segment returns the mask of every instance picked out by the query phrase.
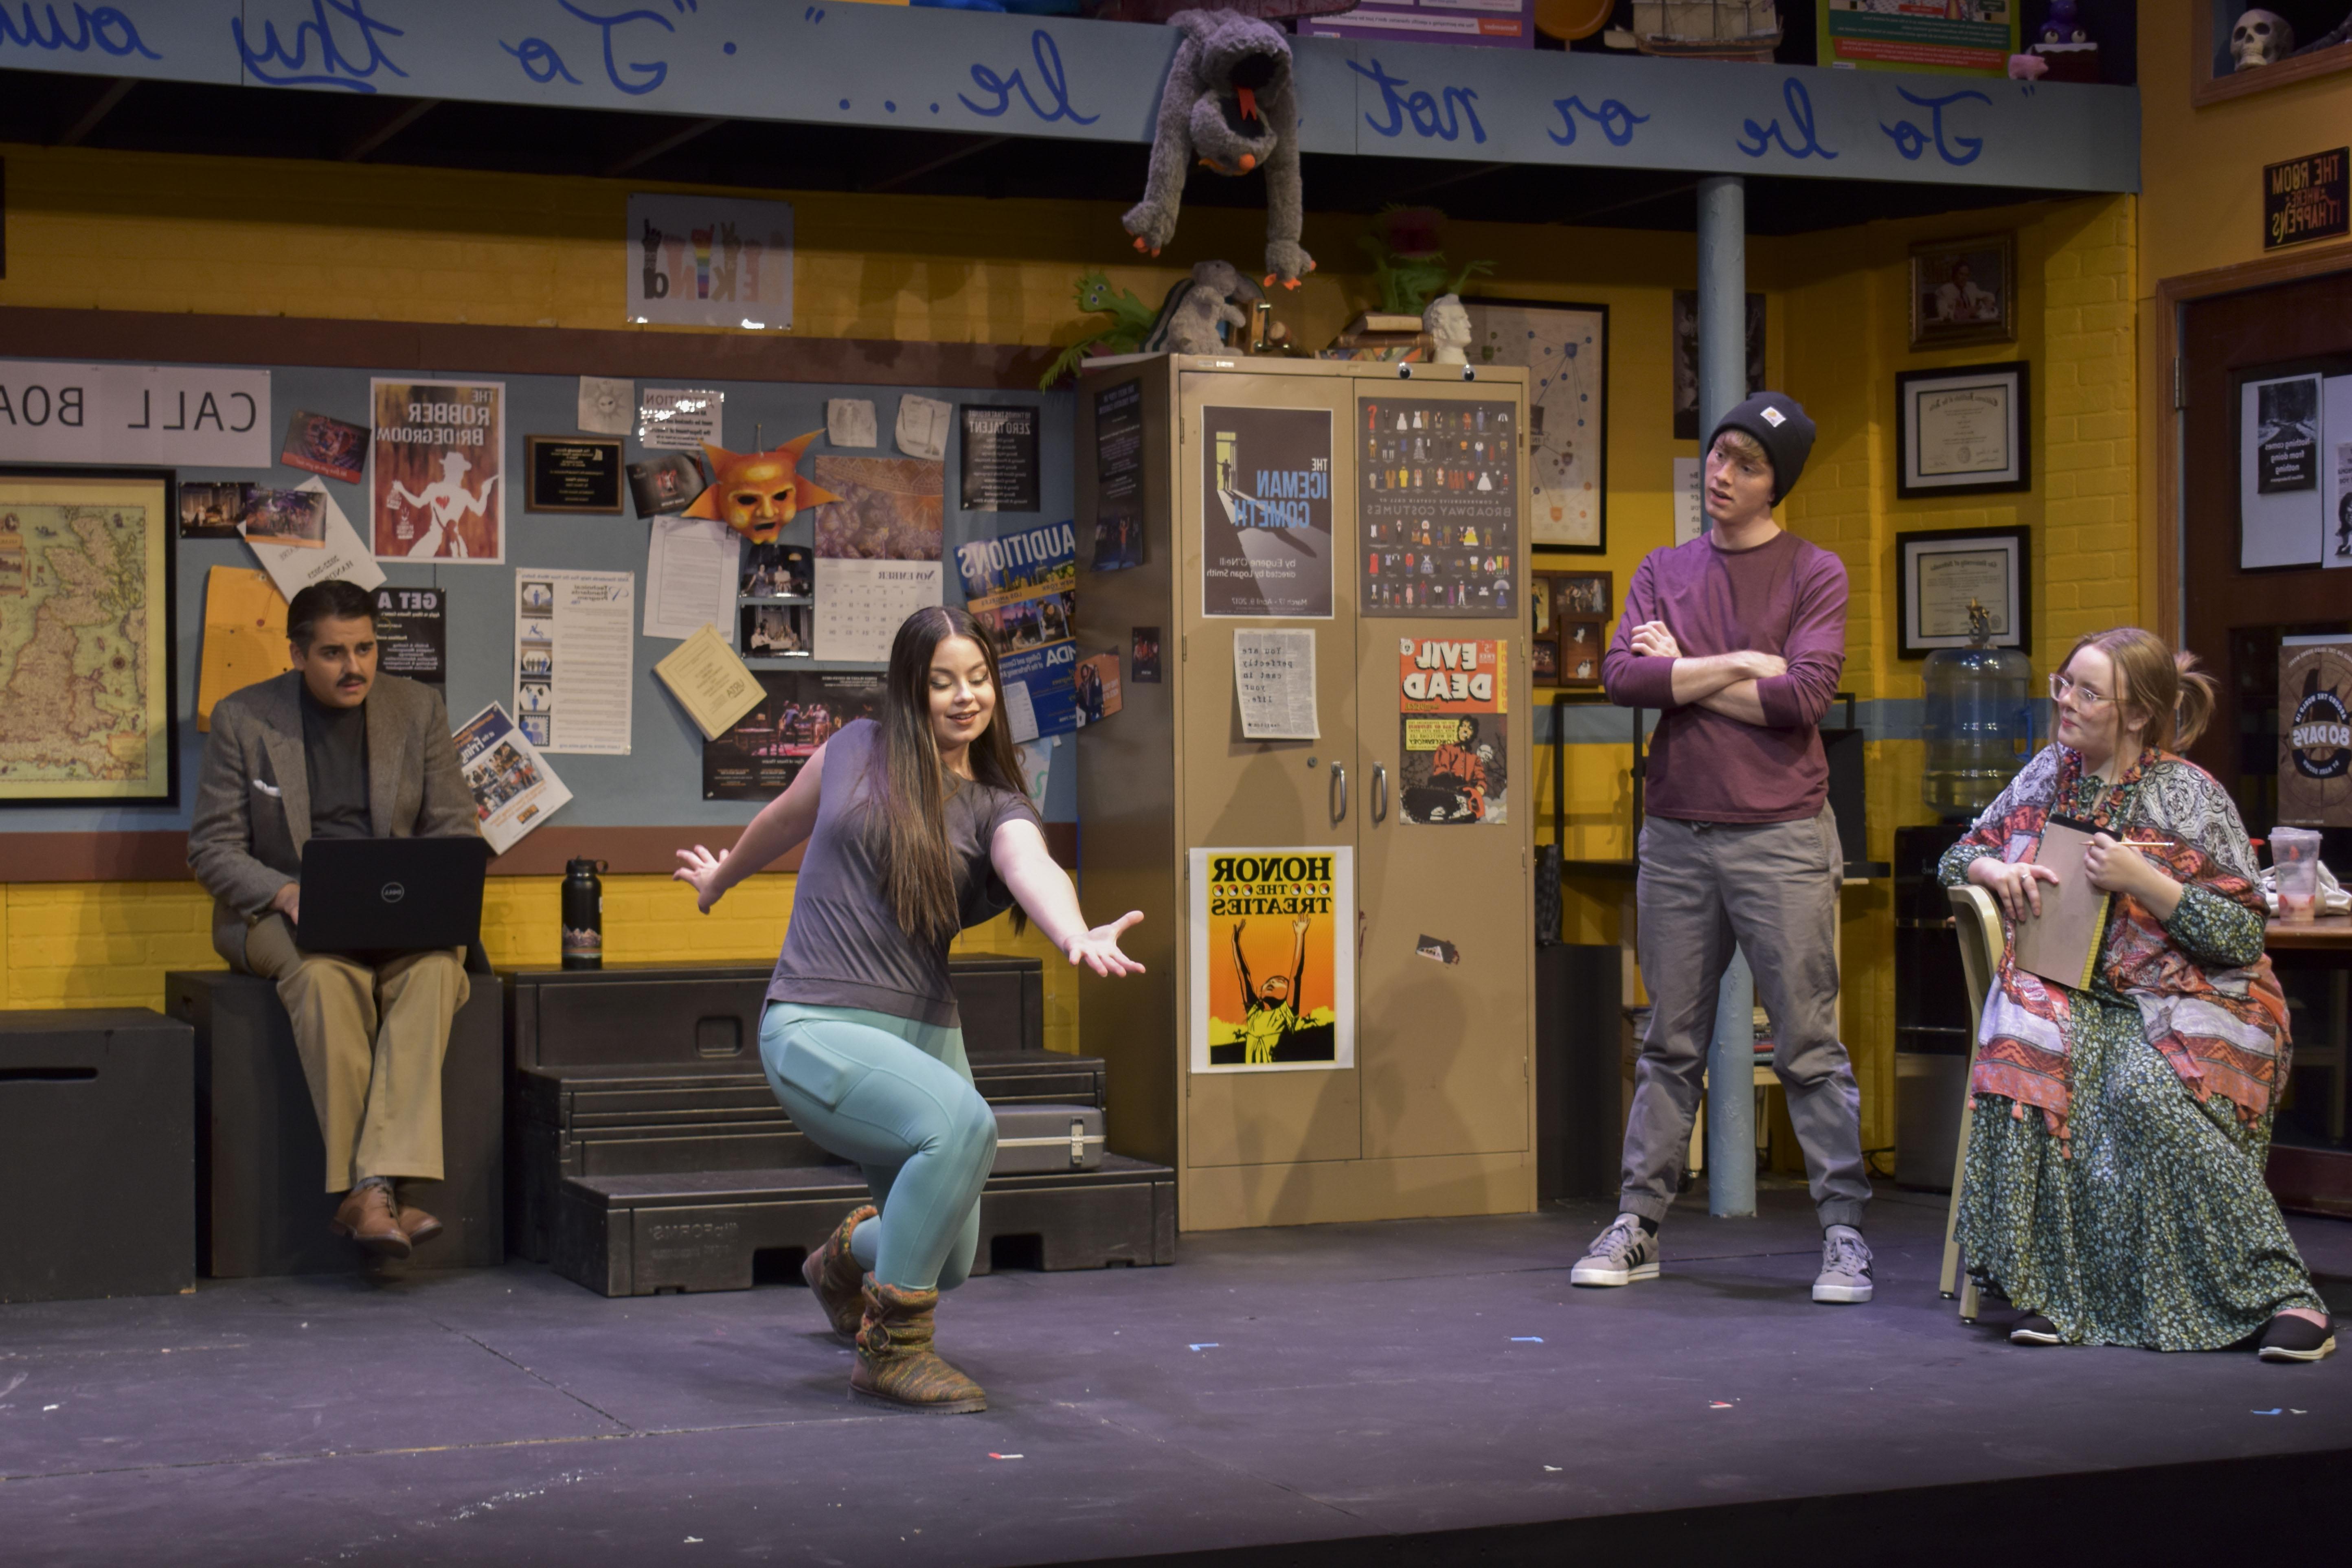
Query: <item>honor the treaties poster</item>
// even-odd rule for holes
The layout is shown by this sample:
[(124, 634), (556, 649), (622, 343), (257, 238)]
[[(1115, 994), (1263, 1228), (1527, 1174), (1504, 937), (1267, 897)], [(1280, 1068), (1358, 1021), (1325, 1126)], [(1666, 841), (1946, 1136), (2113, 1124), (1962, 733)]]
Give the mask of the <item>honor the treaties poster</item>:
[(1349, 1068), (1353, 1066), (1354, 1016), (1352, 850), (1317, 846), (1191, 848), (1189, 931), (1192, 959), (1189, 1053), (1192, 1072), (1224, 1073)]
[(1328, 410), (1213, 406), (1202, 408), (1202, 615), (1213, 617), (1330, 618), (1333, 613), (1332, 416)]

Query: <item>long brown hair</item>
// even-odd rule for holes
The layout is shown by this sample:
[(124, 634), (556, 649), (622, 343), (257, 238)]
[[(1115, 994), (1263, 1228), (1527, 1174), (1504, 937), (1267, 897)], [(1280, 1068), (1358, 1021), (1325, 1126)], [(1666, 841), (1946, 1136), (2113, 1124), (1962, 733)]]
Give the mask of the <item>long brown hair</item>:
[[(921, 941), (951, 938), (961, 930), (959, 896), (943, 811), (951, 786), (932, 729), (929, 678), (936, 648), (950, 637), (968, 637), (982, 650), (997, 706), (968, 752), (975, 784), (1023, 795), (1019, 766), (1003, 716), (998, 652), (990, 629), (962, 608), (935, 605), (915, 611), (898, 629), (890, 653), (877, 741), (869, 755), (866, 773), (867, 834), (880, 865), (883, 895), (902, 930)], [(1016, 903), (1013, 912), (1016, 931), (1025, 926), (1025, 915)]]
[(2143, 745), (2177, 752), (2193, 743), (2210, 720), (2218, 689), (2212, 677), (2199, 669), (2199, 657), (2185, 650), (2175, 653), (2156, 635), (2137, 626), (2124, 626), (2085, 636), (2076, 643), (2060, 668), (2063, 672), (2084, 647), (2096, 647), (2111, 659), (2118, 689), (2113, 695), (2126, 718), (2131, 710), (2140, 713)]

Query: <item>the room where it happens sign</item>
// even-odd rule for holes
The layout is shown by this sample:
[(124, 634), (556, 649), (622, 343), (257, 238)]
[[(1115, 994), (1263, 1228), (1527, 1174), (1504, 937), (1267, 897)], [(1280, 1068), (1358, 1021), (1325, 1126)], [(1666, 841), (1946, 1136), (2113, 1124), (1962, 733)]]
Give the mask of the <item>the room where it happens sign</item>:
[(2352, 154), (2352, 148), (2340, 148), (2264, 166), (2263, 174), (2263, 247), (2267, 250), (2352, 233), (2352, 202), (2347, 202), (2347, 154)]

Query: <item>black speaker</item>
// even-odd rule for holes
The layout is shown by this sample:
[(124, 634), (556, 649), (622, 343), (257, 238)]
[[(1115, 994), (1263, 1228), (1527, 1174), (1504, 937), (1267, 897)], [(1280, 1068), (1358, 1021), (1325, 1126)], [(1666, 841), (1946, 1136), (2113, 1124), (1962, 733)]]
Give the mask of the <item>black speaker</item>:
[(1539, 1201), (1613, 1194), (1619, 1188), (1621, 1134), (1622, 951), (1618, 946), (1560, 943), (1537, 951), (1537, 1045), (1534, 1082), (1538, 1101), (1538, 1171)]
[(1824, 728), (1820, 731), (1828, 763), (1828, 799), (1836, 822), (1843, 861), (1849, 867), (1869, 860), (1865, 813), (1864, 731), (1859, 728)]

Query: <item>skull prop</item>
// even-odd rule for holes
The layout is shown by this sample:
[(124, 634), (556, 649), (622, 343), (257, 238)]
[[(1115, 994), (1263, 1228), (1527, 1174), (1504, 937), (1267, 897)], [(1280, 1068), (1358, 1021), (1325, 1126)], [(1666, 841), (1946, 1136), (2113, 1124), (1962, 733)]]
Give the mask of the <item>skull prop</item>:
[(2284, 17), (2265, 9), (2252, 9), (2242, 14), (2233, 26), (2231, 37), (2231, 56), (2236, 71), (2279, 62), (2294, 51), (2294, 32), (2290, 23)]

